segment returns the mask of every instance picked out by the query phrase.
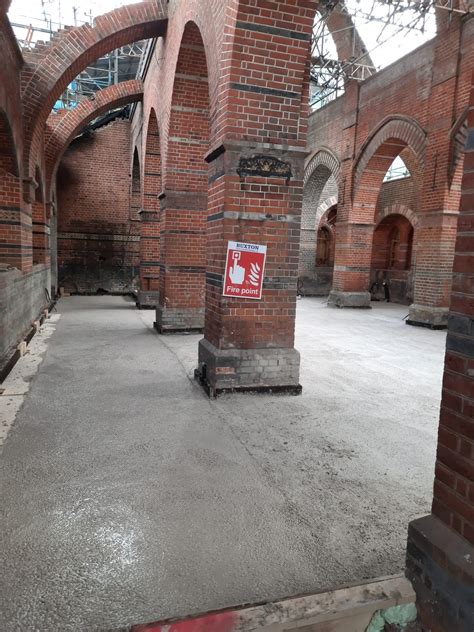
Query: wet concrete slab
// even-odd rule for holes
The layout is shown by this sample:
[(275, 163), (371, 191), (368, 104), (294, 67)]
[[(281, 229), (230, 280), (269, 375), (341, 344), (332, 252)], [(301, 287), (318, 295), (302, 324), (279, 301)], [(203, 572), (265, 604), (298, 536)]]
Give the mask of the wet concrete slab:
[(161, 337), (152, 329), (153, 313), (137, 311), (133, 304), (120, 297), (69, 297), (58, 302), (61, 318), (0, 455), (2, 489), (1, 630), (80, 631), (120, 629), (129, 625), (262, 600), (269, 600), (402, 571), (408, 521), (430, 511), (445, 334), (404, 325), (404, 307), (388, 305), (364, 312), (327, 309), (322, 299), (304, 299), (298, 303), (297, 346), (302, 354), (303, 396), (229, 395), (210, 401), (192, 378), (199, 336)]

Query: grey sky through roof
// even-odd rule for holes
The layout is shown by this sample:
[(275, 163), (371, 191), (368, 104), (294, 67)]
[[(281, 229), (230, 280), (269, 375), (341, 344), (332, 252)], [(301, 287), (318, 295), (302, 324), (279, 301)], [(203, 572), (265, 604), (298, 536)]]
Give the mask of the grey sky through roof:
[[(377, 68), (383, 68), (419, 46), (435, 35), (434, 16), (427, 20), (425, 32), (410, 27), (417, 12), (406, 10), (393, 24), (388, 24), (390, 7), (386, 2), (367, 0), (347, 0), (346, 5), (350, 13), (355, 15), (354, 22), (372, 57), (373, 62)], [(47, 29), (51, 26), (53, 31), (65, 25), (84, 23), (101, 14), (123, 5), (137, 2), (137, 0), (51, 0), (13, 0), (8, 16), (12, 22)], [(34, 35), (33, 40), (48, 39), (48, 34), (40, 31)], [(18, 38), (22, 37), (21, 29), (14, 27)], [(409, 0), (405, 4), (410, 5)]]

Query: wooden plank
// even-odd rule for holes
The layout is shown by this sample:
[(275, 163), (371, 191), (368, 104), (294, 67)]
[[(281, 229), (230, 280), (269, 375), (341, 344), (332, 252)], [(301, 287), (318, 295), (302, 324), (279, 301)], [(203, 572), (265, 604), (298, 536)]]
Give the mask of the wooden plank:
[(389, 607), (414, 602), (415, 596), (411, 585), (403, 575), (385, 577), (362, 584), (348, 586), (333, 590), (315, 594), (303, 595), (292, 598), (203, 614), (196, 617), (177, 620), (169, 620), (143, 625), (132, 626), (131, 632), (252, 632), (257, 630), (267, 632), (364, 632), (375, 612)]

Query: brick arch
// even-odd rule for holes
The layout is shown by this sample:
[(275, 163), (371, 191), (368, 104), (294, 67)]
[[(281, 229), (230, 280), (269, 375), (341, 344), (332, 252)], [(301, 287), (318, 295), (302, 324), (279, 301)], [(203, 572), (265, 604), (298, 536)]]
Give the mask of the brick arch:
[(314, 272), (314, 267), (316, 259), (317, 237), (317, 231), (322, 216), (327, 209), (323, 205), (329, 198), (337, 203), (338, 182), (340, 174), (340, 163), (336, 156), (327, 148), (322, 148), (309, 160), (305, 169), (304, 176), (303, 202), (301, 220), (299, 274), (303, 276), (311, 276)]
[(184, 28), (176, 64), (171, 99), (171, 111), (168, 121), (166, 154), (164, 158), (165, 165), (163, 181), (163, 185), (174, 190), (194, 190), (207, 191), (207, 167), (204, 157), (209, 148), (210, 138), (210, 102), (207, 57), (206, 50), (199, 26), (193, 21), (188, 21)]
[(0, 3), (0, 12), (5, 14), (8, 12), (11, 2), (11, 0), (1, 0)]
[(360, 63), (373, 66), (373, 62), (349, 12), (345, 10), (342, 3), (337, 3), (336, 7), (330, 12), (326, 20), (326, 25), (332, 36), (337, 52), (339, 60), (346, 62), (353, 58), (358, 59)]
[[(374, 157), (385, 155), (390, 161), (387, 168), (396, 156), (402, 152), (405, 147), (410, 147), (414, 153), (420, 166), (423, 167), (426, 144), (426, 133), (417, 121), (409, 117), (403, 116), (393, 116), (385, 118), (370, 135), (367, 140), (362, 146), (355, 161), (355, 167), (353, 171), (353, 199), (357, 191), (364, 173)], [(386, 168), (381, 177), (381, 182), (386, 172)]]
[(47, 199), (50, 200), (53, 180), (56, 174), (60, 160), (70, 143), (80, 130), (85, 127), (88, 123), (109, 110), (130, 103), (140, 101), (143, 96), (143, 85), (141, 80), (128, 80), (96, 92), (93, 99), (84, 100), (74, 109), (50, 115), (47, 122), (44, 149), (46, 160), (46, 187)]
[(68, 84), (91, 62), (114, 49), (141, 39), (164, 36), (166, 32), (167, 22), (167, 3), (163, 0), (147, 0), (140, 3), (121, 7), (96, 18), (93, 26), (88, 24), (78, 27), (67, 27), (55, 34), (49, 44), (40, 43), (30, 52), (24, 54), (27, 65), (22, 75), (22, 100), (25, 105), (24, 118), (25, 140), (24, 155), (29, 175), (34, 167), (35, 157), (40, 150), (41, 140), (46, 122), (54, 104)]
[(338, 201), (338, 196), (331, 196), (326, 199), (319, 205), (317, 209), (316, 220), (318, 225), (323, 219), (323, 216), (333, 207), (337, 205)]
[(417, 214), (412, 210), (408, 207), (402, 204), (396, 203), (386, 207), (379, 212), (377, 216), (377, 225), (381, 223), (385, 218), (391, 215), (402, 215), (410, 222), (414, 229), (418, 227), (419, 221)]
[(321, 148), (307, 163), (304, 174), (303, 206), (302, 215), (302, 228), (313, 230), (316, 228), (321, 216), (324, 211), (318, 212), (322, 196), (329, 193), (325, 197), (334, 197), (337, 204), (337, 190), (326, 191), (327, 186), (331, 177), (333, 178), (337, 189), (339, 183), (340, 171), (340, 164), (338, 159), (332, 151), (326, 148)]
[(337, 180), (339, 178), (340, 170), (340, 162), (334, 153), (329, 148), (321, 148), (308, 162), (305, 168), (304, 177), (304, 185), (306, 186), (317, 168), (320, 166), (326, 167), (334, 176)]

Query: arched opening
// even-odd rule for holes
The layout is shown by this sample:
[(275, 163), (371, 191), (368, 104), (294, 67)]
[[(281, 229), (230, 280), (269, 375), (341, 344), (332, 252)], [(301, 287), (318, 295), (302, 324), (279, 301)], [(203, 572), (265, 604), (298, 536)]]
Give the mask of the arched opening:
[(204, 321), (206, 252), (208, 169), (204, 158), (209, 148), (209, 113), (210, 109), (206, 52), (200, 32), (195, 23), (188, 22), (184, 30), (176, 68), (171, 105), (164, 186), (160, 220), (161, 239), (160, 274), (160, 294), (156, 320), (158, 331), (167, 331), (203, 329)]
[(160, 202), (159, 197), (162, 188), (161, 175), (161, 157), (159, 127), (155, 111), (152, 107), (150, 112), (147, 130), (143, 176), (143, 208), (140, 214), (140, 289), (138, 297), (138, 306), (143, 307), (157, 307), (159, 294), (160, 231)]
[[(332, 263), (322, 264), (320, 254), (322, 246), (318, 245), (318, 241), (326, 239), (320, 230), (327, 220), (329, 210), (337, 204), (338, 194), (338, 179), (339, 165), (336, 158), (328, 152), (324, 150), (318, 153), (309, 163), (303, 195), (303, 206), (301, 220), (299, 271), (298, 285), (300, 293), (306, 296), (323, 296), (329, 294), (332, 286), (332, 277), (333, 257)], [(334, 241), (333, 228), (330, 228), (332, 254), (334, 252)]]
[(316, 265), (323, 266), (328, 266), (330, 262), (331, 234), (327, 227), (325, 226), (319, 228), (318, 233), (317, 246), (316, 250), (317, 254), (316, 261)]
[[(410, 160), (410, 173), (418, 170), (411, 165), (423, 165), (426, 136), (423, 130), (414, 120), (403, 117), (394, 117), (380, 124), (377, 130), (362, 147), (353, 172), (353, 186), (352, 203), (347, 229), (344, 233), (343, 243), (338, 243), (340, 258), (336, 257), (335, 288), (348, 292), (359, 292), (369, 306), (370, 296), (368, 292), (373, 287), (372, 268), (372, 260), (374, 229), (377, 215), (388, 206), (403, 206), (417, 210), (418, 184), (415, 178), (406, 178), (383, 182), (385, 177), (395, 160), (402, 152), (405, 164)], [(347, 265), (347, 254), (352, 241), (357, 241), (357, 264)], [(411, 288), (407, 293), (401, 292), (398, 299), (404, 302), (411, 293)], [(381, 270), (387, 269), (386, 257), (383, 262), (378, 264)]]
[(409, 304), (413, 297), (413, 281), (412, 277), (414, 228), (410, 221), (403, 215), (395, 213), (386, 216), (378, 223), (374, 231), (372, 250), (371, 273), (371, 300), (389, 300), (396, 303)]
[(130, 163), (131, 127), (128, 118), (110, 118), (106, 115), (74, 140), (62, 156), (57, 175), (58, 217), (58, 269), (59, 285), (67, 292), (76, 294), (129, 294), (138, 288), (139, 240), (139, 212), (141, 204), (140, 169), (137, 152), (133, 167)]
[[(325, 212), (320, 221), (318, 229), (316, 252), (316, 268), (330, 268), (332, 273), (332, 268), (334, 264), (335, 235), (337, 216), (337, 204)], [(317, 271), (321, 274), (323, 271)]]
[(136, 79), (120, 82), (119, 86), (115, 85), (96, 91), (93, 101), (88, 99), (81, 101), (77, 107), (61, 114), (53, 113), (48, 117), (45, 133), (45, 154), (46, 162), (45, 177), (46, 201), (50, 200), (58, 166), (62, 156), (74, 138), (90, 125), (89, 130), (100, 122), (102, 115), (111, 116), (113, 111), (123, 112), (123, 107), (141, 100), (143, 96), (143, 84), (141, 80)]
[(146, 12), (140, 4), (120, 7), (103, 15), (92, 26), (88, 23), (78, 27), (65, 29), (55, 38), (54, 45), (48, 43), (38, 55), (33, 76), (27, 86), (23, 95), (23, 101), (29, 103), (29, 109), (25, 116), (26, 141), (24, 149), (25, 161), (28, 161), (29, 174), (32, 174), (37, 156), (36, 152), (47, 120), (56, 101), (72, 80), (94, 60), (115, 49), (138, 40), (164, 36), (167, 24), (166, 10), (161, 2), (148, 2)]

